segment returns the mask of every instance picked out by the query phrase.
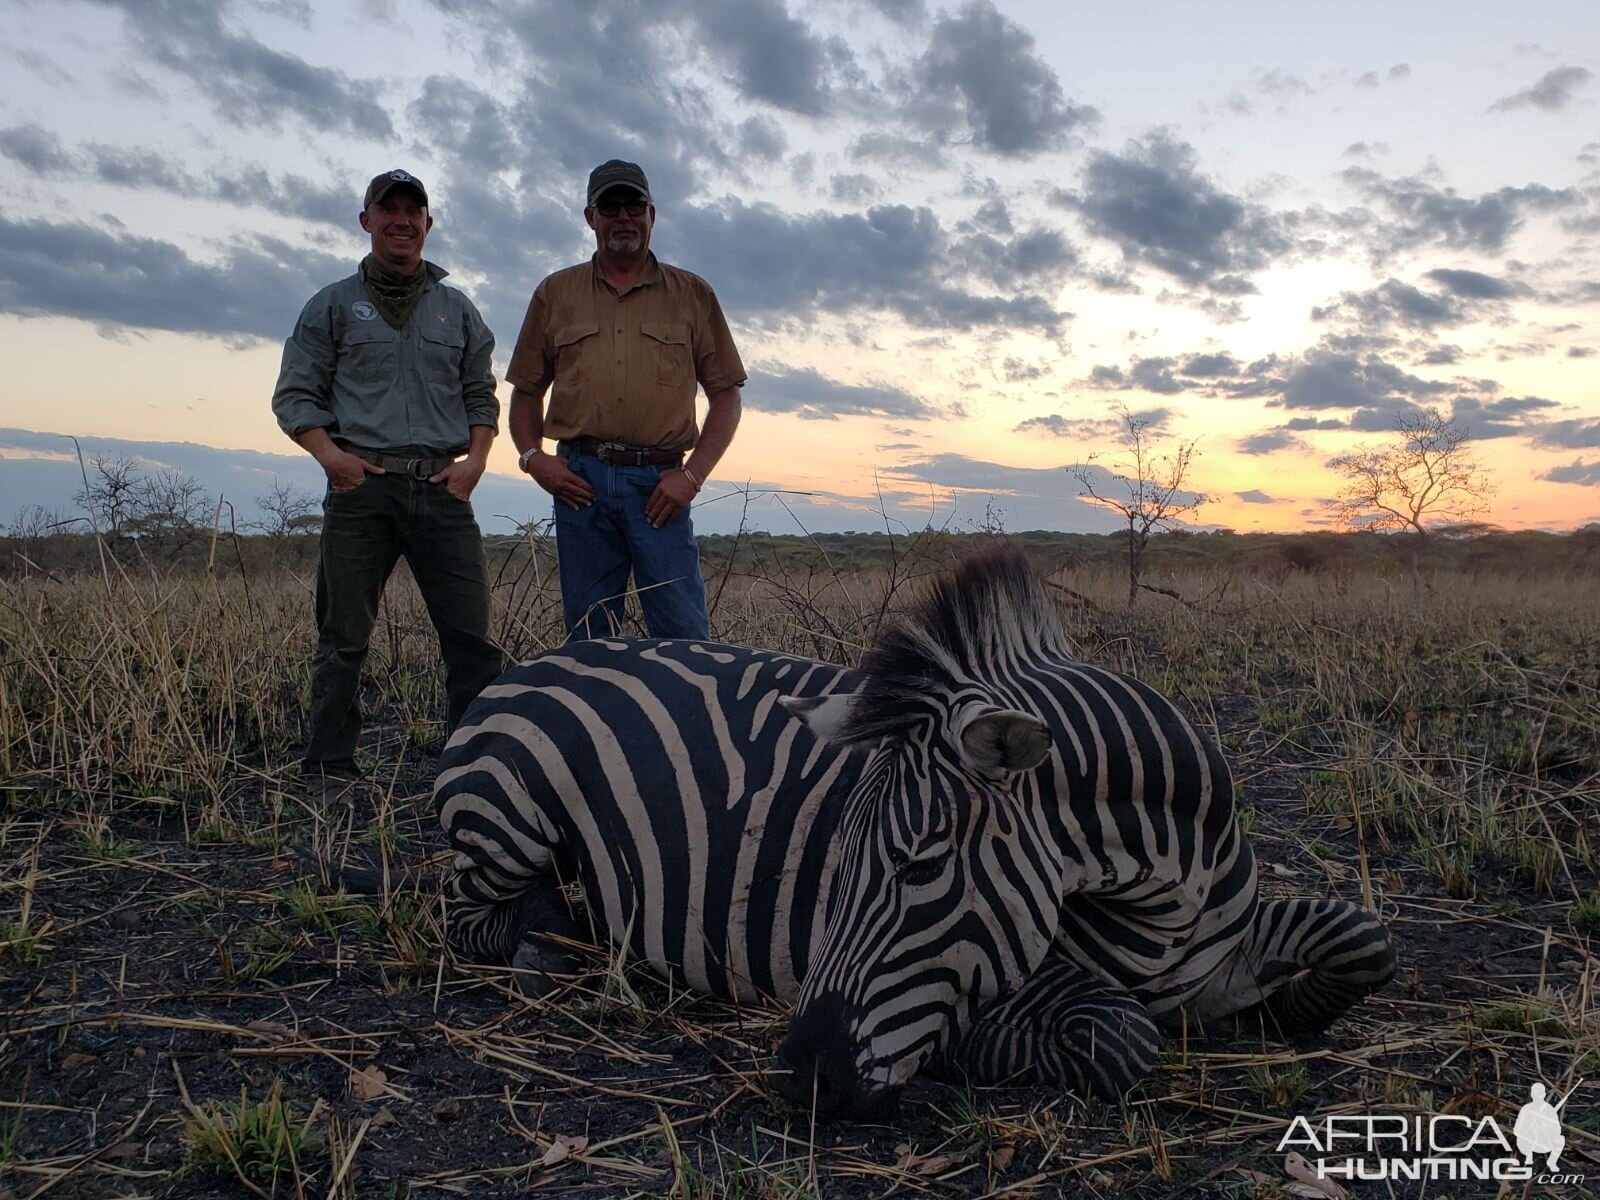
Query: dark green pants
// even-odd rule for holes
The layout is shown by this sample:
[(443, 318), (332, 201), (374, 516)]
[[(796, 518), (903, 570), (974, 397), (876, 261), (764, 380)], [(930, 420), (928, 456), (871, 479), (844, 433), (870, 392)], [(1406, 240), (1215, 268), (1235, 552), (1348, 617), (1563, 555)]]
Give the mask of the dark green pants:
[(316, 597), (318, 640), (311, 671), (310, 730), (304, 757), (306, 768), (339, 771), (351, 770), (362, 722), (358, 699), (359, 677), (385, 584), (400, 556), (405, 556), (438, 634), (445, 671), (449, 726), (453, 731), (472, 699), (508, 665), (504, 653), (488, 639), (490, 600), (481, 535), (470, 503), (454, 499), (444, 486), (394, 472), (368, 476), (356, 490), (326, 494)]

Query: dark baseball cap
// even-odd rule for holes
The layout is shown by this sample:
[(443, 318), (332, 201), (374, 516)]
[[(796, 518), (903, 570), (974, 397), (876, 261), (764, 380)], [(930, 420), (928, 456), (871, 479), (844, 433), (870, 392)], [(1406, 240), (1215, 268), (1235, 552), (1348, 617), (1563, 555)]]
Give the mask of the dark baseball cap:
[(588, 183), (586, 207), (593, 207), (601, 195), (613, 187), (625, 187), (633, 189), (646, 199), (650, 198), (649, 184), (643, 171), (637, 164), (613, 158), (592, 170)]
[(421, 181), (406, 171), (399, 169), (395, 169), (380, 174), (374, 177), (367, 188), (363, 205), (363, 209), (383, 200), (388, 193), (398, 187), (406, 187), (414, 190), (420, 197), (424, 208), (429, 206), (427, 192)]

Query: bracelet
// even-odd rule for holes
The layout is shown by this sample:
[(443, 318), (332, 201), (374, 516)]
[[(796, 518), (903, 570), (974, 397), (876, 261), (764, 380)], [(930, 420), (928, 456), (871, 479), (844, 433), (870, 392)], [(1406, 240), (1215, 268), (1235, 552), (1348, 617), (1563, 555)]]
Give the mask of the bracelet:
[(687, 476), (695, 488), (696, 492), (700, 491), (703, 486), (703, 481), (696, 477), (692, 471), (685, 464), (679, 468), (683, 474)]
[(528, 463), (532, 457), (542, 453), (542, 448), (536, 444), (535, 446), (521, 453), (517, 461), (519, 470), (525, 473), (527, 471)]

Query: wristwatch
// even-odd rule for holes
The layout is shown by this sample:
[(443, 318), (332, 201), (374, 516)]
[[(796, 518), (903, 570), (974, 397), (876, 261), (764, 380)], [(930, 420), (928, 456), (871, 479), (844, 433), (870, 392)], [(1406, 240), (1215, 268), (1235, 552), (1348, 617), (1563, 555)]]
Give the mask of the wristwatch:
[(517, 460), (519, 471), (526, 473), (528, 468), (528, 464), (532, 457), (542, 453), (542, 448), (536, 444), (535, 446), (523, 452)]

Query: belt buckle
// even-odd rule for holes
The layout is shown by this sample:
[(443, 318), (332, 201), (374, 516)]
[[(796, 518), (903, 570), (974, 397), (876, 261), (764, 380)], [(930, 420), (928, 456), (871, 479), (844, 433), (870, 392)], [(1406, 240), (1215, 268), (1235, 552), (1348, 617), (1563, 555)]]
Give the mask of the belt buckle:
[(432, 474), (424, 468), (432, 461), (420, 458), (412, 458), (406, 462), (406, 473), (414, 479), (426, 481)]
[[(624, 443), (607, 441), (600, 443), (596, 457), (608, 465), (643, 465), (643, 452)], [(634, 461), (630, 464), (627, 459), (631, 456)]]

